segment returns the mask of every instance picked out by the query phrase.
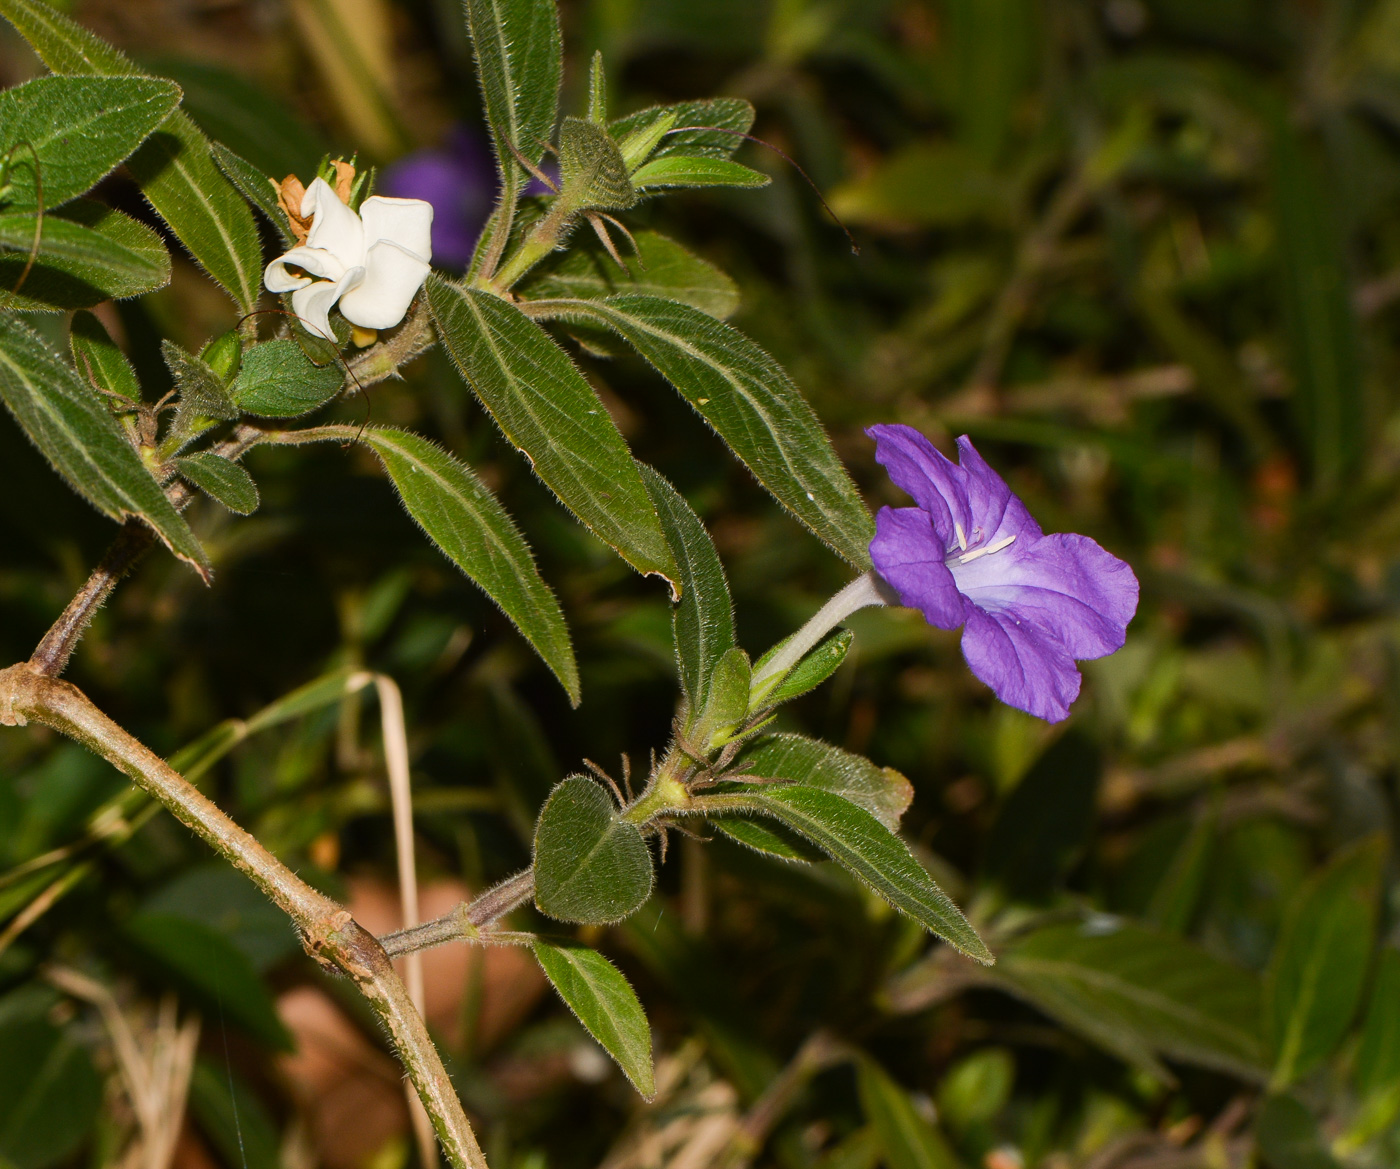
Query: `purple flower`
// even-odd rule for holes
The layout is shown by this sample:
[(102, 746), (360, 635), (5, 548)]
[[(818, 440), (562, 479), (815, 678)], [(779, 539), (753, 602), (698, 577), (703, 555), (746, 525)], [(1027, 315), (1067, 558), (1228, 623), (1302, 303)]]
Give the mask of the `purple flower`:
[(496, 196), (497, 180), (492, 155), (479, 137), (460, 127), (453, 131), (442, 148), (417, 152), (401, 158), (385, 170), (379, 184), (382, 193), (396, 197), (422, 199), (434, 206), (431, 244), (434, 258), (442, 266), (464, 270), (470, 263), (476, 238), (490, 213)]
[(951, 630), (963, 625), (962, 650), (973, 673), (991, 687), (1001, 701), (1054, 723), (1066, 718), (1082, 682), (1074, 661), (1106, 656), (1124, 645), (1126, 627), (1136, 611), (1140, 586), (1131, 568), (1084, 535), (1044, 534), (1020, 500), (979, 455), (966, 435), (958, 439), (960, 465), (947, 460), (921, 433), (904, 425), (878, 425), (867, 430), (877, 443), (877, 458), (897, 485), (914, 497), (917, 508), (881, 508), (870, 550), (876, 570), (895, 590), (904, 605), (921, 610), (932, 625)]

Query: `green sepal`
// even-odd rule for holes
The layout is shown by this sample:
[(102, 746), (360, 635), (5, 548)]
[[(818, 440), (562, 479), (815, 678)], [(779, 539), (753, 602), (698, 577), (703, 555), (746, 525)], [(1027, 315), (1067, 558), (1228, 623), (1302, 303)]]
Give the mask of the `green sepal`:
[[(842, 665), (855, 636), (849, 629), (840, 629), (808, 653), (785, 675), (769, 679), (761, 691), (755, 690), (750, 699), (751, 709), (776, 706), (808, 692), (827, 680)], [(754, 667), (755, 676), (761, 675), (764, 666), (786, 642), (780, 642), (767, 652)]]

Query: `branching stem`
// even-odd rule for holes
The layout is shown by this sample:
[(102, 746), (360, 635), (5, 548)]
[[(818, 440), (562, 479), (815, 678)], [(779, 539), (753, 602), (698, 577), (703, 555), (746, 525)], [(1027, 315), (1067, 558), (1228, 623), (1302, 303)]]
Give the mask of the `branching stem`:
[(383, 936), (378, 940), (391, 959), (427, 948), (456, 941), (496, 941), (495, 933), (484, 932), (497, 921), (530, 900), (534, 894), (534, 868), (528, 868), (499, 883), (471, 902), (463, 902), (448, 913), (432, 921)]

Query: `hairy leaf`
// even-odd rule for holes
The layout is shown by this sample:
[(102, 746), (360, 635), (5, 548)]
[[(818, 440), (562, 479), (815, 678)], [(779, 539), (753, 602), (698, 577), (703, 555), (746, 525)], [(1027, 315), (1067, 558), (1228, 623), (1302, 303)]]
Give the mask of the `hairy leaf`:
[(710, 680), (722, 656), (735, 645), (732, 605), (723, 566), (705, 527), (673, 486), (652, 468), (639, 464), (643, 479), (672, 550), (682, 594), (672, 613), (673, 638), (681, 687), (688, 704), (694, 708), (710, 688)]
[[(809, 652), (786, 674), (769, 682), (773, 689), (767, 694), (756, 692), (751, 696), (751, 706), (755, 708), (779, 705), (814, 689), (830, 677), (842, 664), (854, 639), (854, 635), (849, 629), (840, 629)], [(763, 667), (787, 640), (774, 646), (754, 667), (755, 676), (761, 674)]]
[(625, 150), (627, 139), (646, 133), (647, 129), (664, 118), (670, 118), (669, 131), (650, 154), (653, 159), (678, 154), (699, 158), (727, 159), (743, 141), (753, 122), (755, 109), (748, 101), (736, 98), (717, 98), (682, 102), (670, 105), (648, 107), (611, 123), (609, 131)]
[(677, 572), (667, 540), (628, 448), (602, 403), (564, 352), (546, 333), (514, 306), (491, 294), (431, 278), (427, 286), (429, 302), (444, 344), (462, 374), (496, 420), (508, 439), (530, 459), (535, 471), (576, 516), (642, 574), (658, 573), (674, 583)]
[(50, 349), (28, 326), (13, 318), (0, 317), (0, 396), (33, 443), (72, 487), (103, 513), (118, 520), (135, 515), (150, 525), (177, 556), (191, 563), (207, 580), (210, 574), (207, 558), (186, 524), (142, 462), (95, 391)]
[(80, 380), (134, 402), (141, 399), (141, 389), (134, 368), (98, 318), (90, 312), (82, 311), (75, 314), (70, 325), (70, 346)]
[(235, 514), (248, 515), (255, 511), (259, 504), (259, 495), (255, 482), (245, 468), (220, 455), (210, 452), (202, 452), (174, 459), (175, 466), (180, 475)]
[(747, 810), (774, 818), (811, 841), (895, 907), (908, 914), (929, 930), (979, 962), (990, 964), (995, 959), (955, 904), (946, 896), (901, 840), (866, 810), (829, 791), (800, 786), (736, 786), (733, 791), (726, 790), (722, 799), (736, 811)]
[(587, 947), (555, 944), (537, 939), (531, 944), (535, 957), (556, 991), (587, 1030), (615, 1060), (642, 1096), (650, 1100), (655, 1093), (650, 1030), (642, 1005), (624, 976), (602, 955)]
[(283, 418), (304, 415), (326, 404), (340, 392), (343, 384), (343, 370), (338, 360), (315, 364), (297, 342), (290, 338), (279, 338), (254, 345), (244, 353), (239, 371), (230, 388), (234, 400), (240, 409), (254, 415)]
[(632, 183), (637, 189), (676, 188), (689, 188), (723, 186), (753, 189), (766, 186), (772, 181), (768, 175), (726, 159), (698, 158), (683, 155), (673, 154), (648, 161), (632, 175)]
[(211, 147), (212, 156), (221, 170), (252, 205), (257, 208), (277, 231), (284, 245), (289, 248), (296, 245), (296, 237), (292, 232), (286, 216), (277, 202), (277, 193), (272, 184), (272, 180), (249, 162), (221, 143), (215, 141)]
[(565, 298), (600, 300), (617, 294), (630, 292), (677, 301), (719, 319), (727, 318), (738, 308), (740, 297), (736, 285), (725, 273), (668, 237), (651, 230), (635, 231), (636, 257), (625, 257), (627, 268), (621, 268), (594, 239), (582, 241), (538, 265), (516, 289), (526, 299)]
[(600, 322), (618, 332), (689, 400), (776, 499), (838, 553), (861, 569), (869, 567), (869, 544), (874, 532), (872, 519), (814, 413), (780, 365), (746, 336), (689, 306), (651, 296), (623, 295), (596, 302), (577, 300), (541, 302), (539, 309), (562, 319)]
[(562, 45), (555, 0), (466, 0), (465, 7), (487, 119), (490, 125), (502, 174), (512, 196), (524, 174), (511, 146), (532, 163), (539, 162), (551, 138), (557, 111), (561, 72)]
[(748, 697), (751, 681), (751, 668), (747, 655), (742, 649), (735, 647), (724, 651), (716, 660), (706, 679), (705, 688), (696, 693), (686, 729), (689, 736), (693, 737), (699, 750), (706, 753), (722, 746), (732, 738), (748, 713)]
[(773, 779), (829, 791), (865, 809), (892, 832), (897, 831), (902, 817), (913, 799), (913, 787), (901, 773), (891, 768), (878, 767), (868, 759), (837, 747), (799, 734), (781, 733), (757, 738), (735, 758), (733, 769), (746, 775)]
[(556, 598), (539, 574), (528, 546), (506, 510), (470, 469), (434, 443), (410, 432), (386, 428), (367, 428), (361, 439), (379, 454), (408, 511), (434, 543), (502, 609), (553, 672), (576, 705), (579, 700), (579, 679), (568, 629)]
[(139, 77), (88, 77), (51, 75), (39, 77), (0, 93), (0, 157), (11, 156), (10, 187), (3, 201), (8, 212), (37, 210), (41, 202), (48, 211), (87, 191), (125, 159), (180, 105), (180, 88), (168, 80)]
[(180, 450), (201, 434), (221, 422), (238, 418), (239, 411), (222, 379), (202, 359), (186, 352), (167, 338), (161, 342), (162, 355), (172, 375), (179, 398), (175, 419), (167, 437), (162, 443), (162, 452), (169, 451), (168, 443)]
[(650, 894), (655, 877), (649, 851), (638, 826), (619, 818), (607, 793), (595, 782), (583, 776), (571, 776), (558, 785), (545, 803), (536, 826), (534, 846), (536, 905), (544, 913), (559, 920), (604, 925), (624, 919), (641, 906)]
[[(0, 307), (19, 309), (64, 309), (90, 307), (104, 300), (135, 296), (163, 287), (170, 279), (170, 257), (157, 232), (118, 211), (83, 198), (39, 219), (35, 214), (0, 214)], [(38, 226), (39, 246), (36, 262), (18, 293), (3, 290), (16, 287), (29, 259)]]

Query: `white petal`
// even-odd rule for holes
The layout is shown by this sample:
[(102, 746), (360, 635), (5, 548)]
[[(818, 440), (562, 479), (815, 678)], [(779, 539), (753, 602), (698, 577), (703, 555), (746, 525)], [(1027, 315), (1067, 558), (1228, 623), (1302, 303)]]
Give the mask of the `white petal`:
[(364, 231), (359, 217), (337, 197), (333, 189), (322, 179), (318, 178), (307, 188), (301, 207), (301, 215), (314, 217), (306, 242), (306, 247), (330, 251), (348, 268), (363, 265), (365, 252)]
[(330, 252), (320, 248), (298, 247), (271, 262), (265, 271), (265, 283), (269, 291), (280, 294), (305, 287), (310, 281), (310, 277), (295, 275), (288, 270), (288, 265), (301, 268), (315, 277), (336, 280), (344, 273), (345, 265)]
[(393, 241), (381, 240), (369, 249), (364, 280), (341, 298), (340, 309), (347, 320), (364, 328), (386, 329), (398, 324), (429, 273), (429, 264)]
[(319, 281), (292, 293), (293, 310), (303, 323), (313, 334), (335, 342), (335, 336), (328, 319), (328, 313), (345, 292), (360, 282), (366, 271), (360, 267), (348, 268), (336, 281)]
[(431, 260), (431, 226), (433, 218), (433, 206), (425, 200), (374, 196), (365, 200), (360, 211), (368, 248), (381, 239), (394, 242), (408, 252), (426, 261)]

